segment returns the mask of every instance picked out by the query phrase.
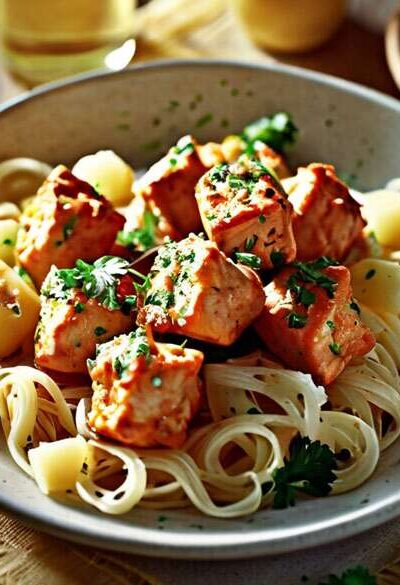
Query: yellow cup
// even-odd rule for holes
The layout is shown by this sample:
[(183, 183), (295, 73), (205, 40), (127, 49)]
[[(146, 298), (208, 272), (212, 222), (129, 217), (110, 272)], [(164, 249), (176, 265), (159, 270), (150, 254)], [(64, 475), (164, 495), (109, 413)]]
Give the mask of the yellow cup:
[(235, 10), (247, 33), (254, 43), (267, 49), (280, 52), (304, 52), (314, 49), (328, 40), (336, 31), (344, 19), (347, 4), (347, 0), (231, 0)]

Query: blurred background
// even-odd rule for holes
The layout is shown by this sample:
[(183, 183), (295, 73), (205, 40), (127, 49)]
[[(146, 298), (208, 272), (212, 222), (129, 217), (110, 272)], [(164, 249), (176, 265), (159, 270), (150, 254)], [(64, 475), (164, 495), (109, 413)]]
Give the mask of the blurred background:
[(0, 0), (0, 100), (4, 100), (36, 85), (86, 71), (98, 69), (120, 70), (132, 63), (163, 58), (198, 58), (243, 59), (262, 62), (279, 61), (321, 71), (362, 83), (399, 98), (400, 72), (399, 0), (114, 0)]

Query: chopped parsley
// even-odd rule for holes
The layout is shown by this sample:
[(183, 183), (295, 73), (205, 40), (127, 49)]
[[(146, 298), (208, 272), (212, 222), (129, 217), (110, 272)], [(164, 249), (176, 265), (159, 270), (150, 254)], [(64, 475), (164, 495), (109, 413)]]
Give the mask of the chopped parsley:
[(209, 177), (211, 182), (214, 186), (218, 183), (224, 183), (229, 173), (229, 165), (226, 163), (222, 163), (217, 165), (211, 170)]
[[(141, 356), (145, 358), (147, 364), (151, 359), (151, 350), (145, 329), (139, 328), (135, 331), (130, 333), (126, 336), (128, 341), (128, 348), (124, 345), (121, 347), (119, 355), (115, 356), (113, 362), (113, 368), (119, 378), (122, 378), (128, 371), (133, 361)], [(110, 342), (99, 346), (98, 356), (102, 352), (103, 348), (106, 348), (114, 342)]]
[(3, 240), (3, 245), (13, 245), (13, 241), (9, 238), (7, 238)]
[(336, 329), (335, 328), (335, 325), (333, 321), (332, 320), (328, 320), (327, 322), (326, 320), (326, 325), (332, 330)]
[[(315, 293), (307, 289), (304, 285), (309, 283), (314, 284), (325, 290), (329, 298), (333, 298), (337, 284), (335, 280), (320, 271), (330, 266), (339, 264), (336, 261), (326, 257), (322, 257), (315, 261), (306, 263), (302, 262), (297, 262), (292, 265), (298, 270), (291, 275), (287, 281), (287, 288), (292, 294), (297, 303), (307, 308), (315, 303), (316, 297)], [(291, 322), (296, 323), (299, 329), (301, 324), (293, 317), (291, 319), (290, 315), (295, 315), (295, 313), (290, 313), (288, 317), (289, 323), (289, 328)], [(303, 328), (306, 325), (307, 318), (301, 320)]]
[(235, 258), (237, 262), (255, 269), (260, 269), (261, 267), (261, 258), (258, 256), (254, 254), (242, 252), (235, 252)]
[(307, 437), (295, 439), (291, 444), (289, 458), (284, 458), (284, 466), (274, 471), (272, 475), (274, 484), (274, 508), (281, 509), (294, 505), (298, 491), (299, 492), (318, 497), (328, 496), (332, 488), (332, 484), (336, 478), (335, 472), (337, 465), (334, 452), (327, 445), (317, 441), (312, 441)]
[(246, 126), (243, 131), (242, 137), (246, 143), (252, 145), (255, 141), (260, 141), (266, 144), (278, 152), (283, 153), (288, 147), (294, 143), (298, 132), (297, 128), (294, 124), (290, 115), (284, 112), (280, 112), (268, 117), (263, 117)]
[(68, 240), (71, 236), (75, 228), (78, 218), (77, 216), (72, 216), (69, 220), (63, 227), (63, 234), (64, 242)]
[(173, 147), (169, 152), (179, 156), (182, 155), (187, 155), (191, 154), (195, 151), (195, 147), (192, 141), (179, 141), (176, 146)]
[(258, 239), (258, 236), (254, 234), (250, 237), (245, 240), (244, 247), (245, 251), (247, 252), (251, 251), (254, 247)]
[(156, 291), (147, 295), (145, 302), (146, 305), (154, 305), (159, 306), (166, 310), (174, 305), (175, 298), (174, 296), (174, 292), (165, 290), (156, 290)]
[(274, 267), (279, 267), (283, 265), (285, 261), (285, 256), (282, 252), (278, 251), (272, 251), (270, 255), (270, 259)]
[(76, 313), (80, 313), (84, 311), (85, 305), (82, 303), (79, 302), (74, 305), (74, 310)]
[(374, 269), (370, 269), (365, 275), (365, 279), (368, 280), (369, 280), (375, 276), (376, 272), (376, 270)]
[(145, 251), (152, 248), (156, 245), (156, 230), (158, 223), (158, 219), (150, 210), (145, 210), (143, 218), (143, 227), (128, 231), (120, 231), (117, 236), (117, 243), (133, 251), (139, 250), (140, 251)]
[(329, 348), (332, 353), (337, 356), (341, 355), (341, 351), (342, 349), (341, 345), (335, 342), (331, 342), (333, 343), (329, 344)]
[(263, 224), (266, 222), (266, 216), (262, 214), (259, 217), (259, 221), (262, 225)]
[(298, 314), (299, 313), (292, 312), (287, 315), (288, 325), (289, 328), (300, 329), (304, 327), (307, 323), (307, 316)]
[(94, 330), (94, 332), (95, 336), (99, 337), (99, 336), (103, 335), (108, 332), (107, 331), (104, 327), (100, 326), (97, 326)]

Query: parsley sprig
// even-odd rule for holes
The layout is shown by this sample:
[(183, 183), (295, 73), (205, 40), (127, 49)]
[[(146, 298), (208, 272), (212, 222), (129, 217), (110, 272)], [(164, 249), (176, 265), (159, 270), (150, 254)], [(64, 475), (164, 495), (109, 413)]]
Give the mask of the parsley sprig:
[(48, 278), (45, 282), (42, 289), (42, 294), (49, 298), (64, 299), (68, 298), (68, 291), (75, 288), (81, 290), (89, 298), (97, 299), (99, 303), (110, 310), (126, 309), (127, 313), (136, 306), (136, 295), (128, 295), (121, 303), (117, 296), (117, 288), (119, 283), (119, 279), (131, 272), (128, 261), (119, 257), (105, 256), (100, 258), (91, 264), (79, 259), (76, 263), (75, 267), (70, 269), (53, 269)]
[(266, 489), (264, 483), (264, 492), (272, 488), (275, 493), (273, 505), (275, 509), (282, 509), (295, 505), (296, 497), (298, 492), (318, 497), (327, 496), (330, 492), (337, 475), (333, 472), (338, 468), (334, 453), (327, 445), (317, 441), (312, 441), (307, 437), (294, 439), (291, 445), (289, 458), (284, 458), (284, 466), (276, 470), (273, 474), (273, 483), (268, 482)]
[(320, 585), (376, 585), (377, 582), (375, 577), (371, 575), (367, 568), (361, 566), (357, 566), (346, 570), (341, 576), (329, 575), (327, 583), (320, 583)]
[(143, 227), (134, 230), (126, 231), (124, 230), (119, 232), (117, 236), (117, 243), (133, 251), (145, 251), (152, 248), (156, 245), (156, 230), (158, 223), (158, 219), (150, 210), (145, 210), (143, 218)]
[(250, 146), (256, 141), (260, 141), (266, 144), (278, 152), (283, 153), (287, 148), (295, 142), (298, 130), (289, 114), (285, 112), (280, 112), (268, 117), (263, 117), (255, 121), (244, 128), (242, 136), (243, 140)]

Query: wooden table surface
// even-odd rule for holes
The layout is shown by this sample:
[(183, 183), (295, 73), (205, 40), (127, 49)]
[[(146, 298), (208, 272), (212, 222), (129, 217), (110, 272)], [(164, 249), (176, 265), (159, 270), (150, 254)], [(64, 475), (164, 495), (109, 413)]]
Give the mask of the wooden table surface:
[[(303, 55), (281, 55), (267, 54), (253, 48), (237, 28), (232, 29), (233, 25), (228, 16), (226, 24), (217, 29), (217, 33), (211, 34), (207, 41), (198, 44), (199, 55), (212, 58), (253, 58), (257, 60), (274, 61), (283, 62), (331, 74), (366, 85), (398, 98), (400, 94), (391, 76), (386, 63), (383, 36), (366, 30), (350, 20), (346, 21), (332, 40), (319, 49)], [(12, 79), (5, 69), (4, 65), (0, 65), (0, 102), (27, 90), (22, 84)], [(136, 61), (150, 58), (171, 57), (183, 56), (178, 49), (176, 53), (169, 51), (167, 55), (155, 46), (150, 46), (139, 38)]]

